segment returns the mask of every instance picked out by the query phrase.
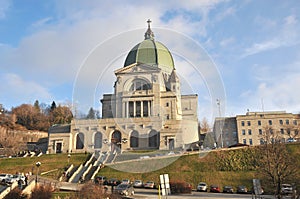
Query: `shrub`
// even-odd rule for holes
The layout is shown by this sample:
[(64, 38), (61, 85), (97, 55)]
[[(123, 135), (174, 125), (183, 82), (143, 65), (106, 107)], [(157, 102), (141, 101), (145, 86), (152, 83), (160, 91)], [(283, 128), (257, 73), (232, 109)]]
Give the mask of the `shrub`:
[(14, 189), (7, 194), (4, 198), (5, 199), (23, 199), (27, 198), (27, 195), (22, 194), (22, 191), (18, 188), (16, 188)]
[(173, 181), (175, 182), (170, 182), (171, 193), (174, 194), (190, 193), (191, 193), (192, 189), (192, 187), (189, 183), (182, 181)]
[(47, 199), (51, 199), (52, 195), (52, 187), (49, 185), (45, 186), (41, 185), (36, 187), (35, 187), (33, 191), (32, 192), (30, 199), (42, 199), (40, 198)]

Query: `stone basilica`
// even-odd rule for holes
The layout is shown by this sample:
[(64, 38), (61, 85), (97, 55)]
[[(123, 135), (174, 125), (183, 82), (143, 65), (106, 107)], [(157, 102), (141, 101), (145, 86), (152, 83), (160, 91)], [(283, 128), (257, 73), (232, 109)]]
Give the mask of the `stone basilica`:
[(172, 55), (166, 46), (154, 39), (154, 35), (150, 27), (150, 20), (148, 20), (148, 28), (144, 36), (144, 40), (132, 48), (127, 56), (123, 67), (115, 71), (116, 80), (114, 86), (114, 94), (104, 94), (101, 100), (102, 106), (102, 119), (75, 119), (68, 125), (55, 125), (49, 129), (48, 153), (85, 152), (92, 152), (96, 150), (103, 151), (145, 150), (165, 150), (184, 149), (188, 148), (190, 144), (199, 140), (198, 135), (198, 131), (197, 104), (198, 98), (197, 94), (187, 95), (181, 95), (180, 80), (176, 71)]

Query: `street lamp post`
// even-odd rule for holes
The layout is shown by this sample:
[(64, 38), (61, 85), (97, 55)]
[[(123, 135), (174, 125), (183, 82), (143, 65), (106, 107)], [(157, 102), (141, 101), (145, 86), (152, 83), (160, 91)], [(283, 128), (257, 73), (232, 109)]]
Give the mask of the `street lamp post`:
[(70, 152), (68, 155), (68, 164), (69, 164), (71, 156)]
[(221, 115), (221, 110), (220, 105), (221, 107), (221, 103), (220, 99), (215, 100), (217, 101), (219, 115), (220, 121), (219, 123), (220, 131), (221, 147), (222, 149), (223, 147), (223, 130), (221, 126), (222, 125), (221, 120), (222, 122)]
[(37, 171), (36, 176), (35, 182), (37, 186), (38, 179), (39, 169), (39, 168), (41, 164), (41, 162), (36, 162)]

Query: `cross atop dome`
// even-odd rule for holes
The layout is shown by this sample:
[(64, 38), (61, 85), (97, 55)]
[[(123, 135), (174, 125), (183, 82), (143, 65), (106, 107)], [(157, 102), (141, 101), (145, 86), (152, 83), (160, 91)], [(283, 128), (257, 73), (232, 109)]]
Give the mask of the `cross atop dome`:
[(153, 40), (154, 38), (154, 34), (151, 29), (150, 27), (150, 23), (153, 22), (149, 19), (147, 20), (148, 26), (147, 32), (146, 30), (144, 37), (145, 35), (145, 40), (148, 39), (149, 39)]

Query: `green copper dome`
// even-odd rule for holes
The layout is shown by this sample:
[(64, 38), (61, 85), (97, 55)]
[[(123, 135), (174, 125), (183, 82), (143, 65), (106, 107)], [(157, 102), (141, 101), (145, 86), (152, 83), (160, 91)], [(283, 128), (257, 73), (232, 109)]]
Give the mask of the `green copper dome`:
[(174, 69), (175, 69), (174, 64), (173, 58), (168, 48), (161, 43), (154, 40), (154, 35), (150, 28), (150, 20), (148, 20), (148, 29), (145, 34), (145, 40), (133, 47), (127, 56), (124, 65), (124, 67), (136, 63), (142, 63), (154, 66), (162, 69), (166, 69), (168, 71)]

